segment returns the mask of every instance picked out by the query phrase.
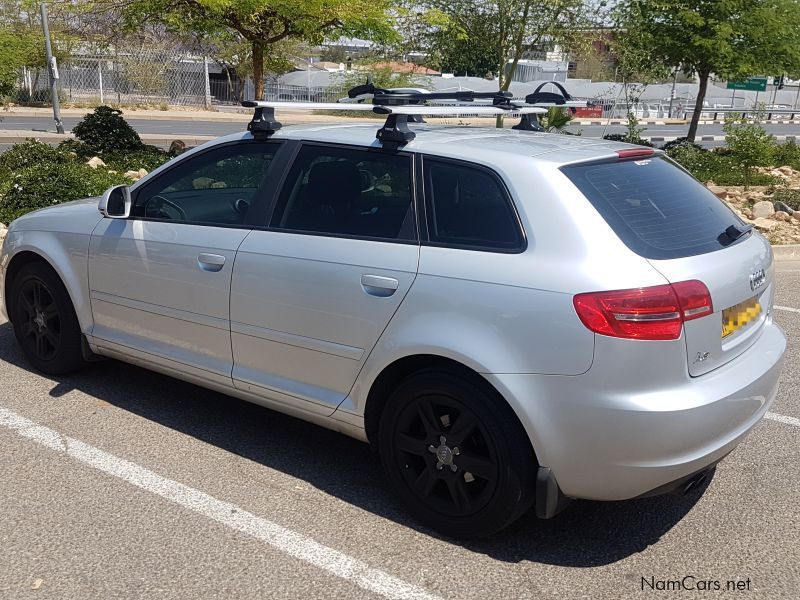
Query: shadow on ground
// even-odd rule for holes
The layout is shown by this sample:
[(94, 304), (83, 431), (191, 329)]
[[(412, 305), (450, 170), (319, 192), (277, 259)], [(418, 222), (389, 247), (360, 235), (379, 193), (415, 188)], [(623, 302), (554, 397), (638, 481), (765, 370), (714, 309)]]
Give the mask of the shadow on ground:
[[(366, 445), (336, 433), (270, 410), (133, 366), (111, 360), (95, 364), (74, 375), (51, 378), (56, 383), (49, 395), (59, 397), (75, 389), (120, 408), (245, 458), (286, 473), (356, 506), (411, 528), (421, 528), (408, 517), (384, 480), (379, 460)], [(507, 530), (488, 540), (477, 542), (455, 542), (472, 551), (510, 562), (529, 561), (561, 566), (588, 567), (604, 565), (621, 560), (654, 544), (689, 512), (702, 495), (703, 490), (686, 497), (667, 496), (623, 502), (573, 502), (560, 516), (548, 521), (538, 520), (531, 512)], [(10, 323), (0, 324), (0, 359), (27, 370), (32, 370), (16, 344)]]

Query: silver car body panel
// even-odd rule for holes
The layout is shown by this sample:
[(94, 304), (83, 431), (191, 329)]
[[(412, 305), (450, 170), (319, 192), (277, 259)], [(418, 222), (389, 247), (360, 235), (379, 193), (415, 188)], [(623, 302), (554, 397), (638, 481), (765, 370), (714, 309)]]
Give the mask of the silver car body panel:
[[(728, 453), (765, 413), (775, 395), (787, 341), (770, 314), (774, 293), (772, 257), (768, 243), (758, 234), (720, 251), (677, 260), (646, 260), (629, 249), (559, 167), (588, 160), (613, 159), (622, 144), (576, 137), (516, 131), (412, 124), (418, 136), (403, 149), (421, 156), (446, 157), (488, 166), (502, 178), (516, 206), (526, 238), (525, 251), (514, 254), (164, 222), (101, 220), (95, 199), (53, 207), (24, 216), (11, 224), (0, 261), (3, 278), (10, 260), (21, 251), (37, 252), (54, 267), (66, 284), (91, 347), (99, 353), (135, 363), (365, 439), (364, 413), (372, 384), (393, 363), (409, 356), (433, 355), (454, 360), (483, 375), (510, 404), (528, 434), (540, 465), (550, 467), (563, 491), (570, 496), (610, 500), (633, 497), (709, 465)], [(652, 286), (698, 278), (710, 288), (715, 314), (687, 323), (678, 341), (645, 341), (613, 338), (591, 333), (579, 320), (571, 303), (575, 293)], [(284, 127), (273, 138), (378, 147), (374, 124)], [(721, 341), (721, 311), (757, 294), (764, 311), (758, 322)], [(217, 144), (252, 138), (245, 133), (226, 136), (180, 156), (181, 161)], [(222, 268), (210, 272), (197, 263), (201, 253), (224, 257)], [(755, 291), (748, 286), (752, 272), (764, 268), (764, 283)], [(132, 193), (174, 163), (167, 163), (133, 186)], [(702, 365), (691, 365), (694, 353), (710, 351)]]
[(91, 237), (88, 277), (94, 324), (91, 334), (99, 350), (113, 343), (117, 349), (128, 348), (141, 349), (155, 357), (171, 359), (188, 366), (214, 381), (231, 385), (232, 358), (229, 319), (230, 285), (236, 251), (250, 230), (143, 220), (104, 219), (97, 226)]
[(231, 337), (235, 362), (233, 376), (236, 387), (253, 393), (278, 391), (309, 403), (307, 409), (330, 415), (347, 395), (366, 358), (414, 282), (419, 254), (418, 244), (390, 243), (269, 231), (253, 231), (238, 252), (231, 291)]

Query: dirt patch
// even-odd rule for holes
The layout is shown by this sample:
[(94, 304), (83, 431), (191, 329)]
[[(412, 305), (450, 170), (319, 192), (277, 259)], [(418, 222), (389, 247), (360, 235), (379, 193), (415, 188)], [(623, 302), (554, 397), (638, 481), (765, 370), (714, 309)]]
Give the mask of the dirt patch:
[(761, 168), (760, 172), (774, 176), (782, 182), (776, 186), (752, 186), (746, 190), (741, 186), (718, 186), (712, 180), (706, 183), (707, 187), (722, 200), (739, 216), (747, 223), (751, 223), (768, 238), (772, 244), (800, 244), (800, 212), (776, 201), (775, 194), (776, 189), (800, 189), (800, 172), (787, 166), (777, 168), (771, 169)]

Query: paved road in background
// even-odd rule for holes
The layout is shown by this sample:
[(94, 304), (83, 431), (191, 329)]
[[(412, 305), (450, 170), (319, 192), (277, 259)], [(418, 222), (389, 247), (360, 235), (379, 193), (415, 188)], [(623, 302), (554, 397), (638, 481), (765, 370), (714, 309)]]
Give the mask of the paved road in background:
[[(128, 121), (139, 133), (173, 135), (177, 138), (190, 135), (205, 135), (218, 136), (241, 131), (245, 128), (245, 122), (215, 122), (152, 120), (138, 120), (130, 117)], [(4, 116), (0, 124), (0, 129), (24, 130), (37, 129), (47, 131), (55, 131), (52, 118)], [(685, 136), (688, 125), (645, 125), (644, 137), (676, 137)], [(600, 137), (606, 133), (625, 133), (625, 127), (617, 125), (602, 126), (592, 125), (575, 125), (570, 127), (571, 131), (582, 130), (582, 135), (589, 137)], [(764, 126), (768, 132), (777, 136), (800, 135), (800, 124), (773, 124)], [(698, 136), (724, 136), (721, 125), (699, 125)], [(80, 120), (77, 116), (63, 119), (65, 130), (69, 130)], [(719, 142), (706, 142), (707, 145), (718, 145)]]
[[(800, 585), (800, 371), (800, 312), (781, 309), (774, 316), (790, 335), (790, 349), (772, 419), (765, 419), (721, 466), (703, 495), (608, 503), (577, 501), (553, 521), (539, 521), (531, 514), (490, 541), (460, 543), (439, 537), (412, 522), (387, 487), (378, 461), (366, 445), (269, 410), (115, 361), (100, 362), (71, 377), (45, 377), (32, 371), (19, 353), (8, 322), (0, 322), (0, 569), (0, 597), (10, 599), (105, 600), (109, 598), (448, 598), (452, 599), (521, 598), (551, 599), (656, 597), (641, 579), (655, 582), (693, 577), (695, 581), (740, 581), (749, 588), (735, 597), (794, 600)], [(779, 263), (777, 305), (800, 310), (800, 261)], [(665, 592), (676, 598), (734, 597), (734, 593), (694, 592)]]

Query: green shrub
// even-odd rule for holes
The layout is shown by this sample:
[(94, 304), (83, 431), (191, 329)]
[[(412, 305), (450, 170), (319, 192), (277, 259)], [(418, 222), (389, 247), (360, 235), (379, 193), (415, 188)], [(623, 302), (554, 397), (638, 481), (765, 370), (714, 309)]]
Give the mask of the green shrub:
[(29, 139), (25, 142), (17, 144), (5, 152), (0, 154), (0, 180), (9, 176), (15, 171), (42, 164), (50, 165), (67, 163), (72, 161), (72, 157), (60, 147), (56, 148), (34, 139)]
[(675, 140), (666, 143), (660, 148), (664, 151), (669, 155), (672, 156), (671, 153), (674, 149), (681, 148), (689, 146), (697, 150), (703, 150), (702, 146), (691, 141), (686, 137), (680, 137)]
[[(729, 152), (709, 151), (701, 148), (694, 144), (683, 143), (672, 147), (666, 154), (690, 172), (694, 177), (703, 182), (712, 181), (719, 185), (739, 186), (745, 184), (745, 172), (739, 165), (735, 157)], [(769, 185), (778, 183), (778, 179), (770, 175), (754, 172), (749, 175), (749, 185)]]
[(171, 157), (169, 153), (155, 146), (149, 145), (143, 145), (140, 150), (126, 153), (115, 152), (103, 157), (103, 159), (110, 169), (116, 170), (123, 173), (130, 170), (138, 170), (143, 168), (149, 172), (167, 162)]
[(790, 166), (795, 169), (800, 170), (800, 148), (792, 139), (784, 144), (778, 145), (775, 150), (774, 163), (775, 166)]
[(77, 199), (99, 195), (110, 186), (119, 183), (131, 183), (120, 174), (114, 174), (102, 169), (93, 169), (87, 165), (73, 161), (71, 162), (44, 162), (16, 170), (8, 176), (0, 179), (0, 222), (8, 223), (19, 216), (37, 209)]
[(650, 142), (642, 138), (629, 138), (627, 134), (613, 133), (615, 134), (608, 134), (603, 136), (603, 139), (611, 141), (616, 141), (639, 145), (649, 147), (656, 147)]
[(99, 106), (91, 113), (86, 115), (83, 120), (73, 127), (73, 134), (86, 145), (85, 148), (91, 153), (99, 155), (122, 152), (134, 152), (140, 150), (143, 145), (137, 133), (124, 119), (121, 115), (121, 110), (105, 106)]
[(758, 122), (747, 122), (737, 116), (727, 117), (723, 127), (726, 137), (726, 145), (736, 166), (743, 171), (745, 189), (749, 186), (756, 166), (771, 166), (775, 157), (776, 145), (774, 137), (766, 132)]

